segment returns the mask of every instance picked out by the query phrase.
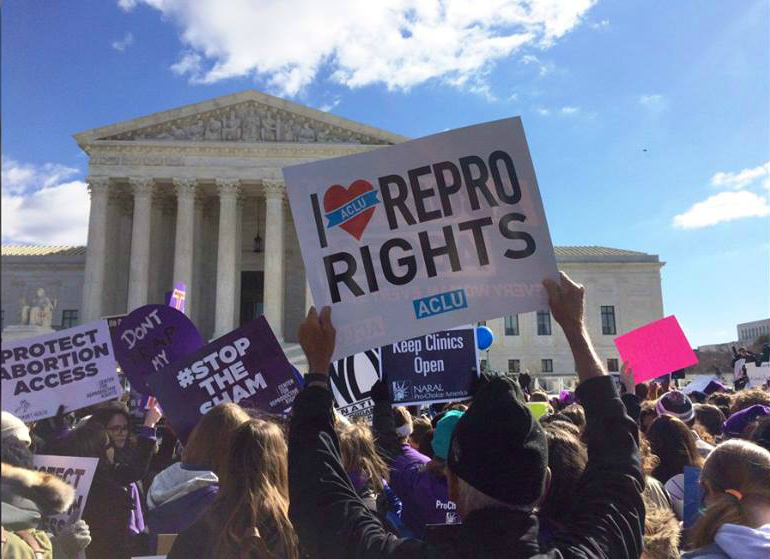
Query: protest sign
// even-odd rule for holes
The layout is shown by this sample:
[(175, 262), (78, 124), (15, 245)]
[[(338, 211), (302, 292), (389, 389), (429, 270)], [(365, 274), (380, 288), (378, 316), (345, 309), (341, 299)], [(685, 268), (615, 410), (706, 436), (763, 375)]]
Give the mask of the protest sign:
[(682, 390), (685, 394), (689, 394), (695, 391), (703, 392), (708, 386), (712, 381), (718, 380), (717, 375), (698, 375), (689, 382)]
[(465, 328), (438, 332), (384, 346), (380, 350), (382, 375), (387, 383), (393, 405), (426, 404), (466, 399), (470, 397), (470, 387), (478, 372), (478, 359), (476, 345), (476, 328)]
[(648, 380), (698, 363), (698, 360), (683, 332), (675, 316), (672, 315), (648, 324), (618, 337), (614, 341), (617, 349), (623, 361), (627, 362), (633, 372), (636, 383), (644, 382)]
[(166, 293), (165, 299), (167, 305), (183, 313), (185, 312), (186, 286), (185, 284), (180, 282), (175, 284), (173, 290)]
[(201, 416), (217, 404), (228, 402), (238, 403), (242, 406), (256, 408), (269, 413), (281, 413), (290, 408), (300, 389), (300, 381), (264, 317), (260, 316), (255, 320), (221, 337), (189, 355), (150, 375), (147, 382), (183, 443)]
[(552, 408), (548, 403), (544, 402), (527, 402), (526, 405), (530, 410), (535, 420), (539, 421), (542, 417), (548, 415), (552, 412)]
[(118, 315), (113, 315), (102, 317), (103, 319), (107, 321), (108, 326), (111, 331), (119, 326), (123, 319), (129, 315), (127, 314), (116, 314)]
[(28, 339), (17, 340), (2, 344), (0, 364), (2, 371), (2, 409), (7, 410), (26, 422), (34, 421), (54, 416), (61, 405), (68, 412), (120, 396), (122, 392), (117, 372), (117, 365), (107, 323), (102, 320)]
[(134, 389), (144, 394), (150, 394), (146, 382), (147, 377), (152, 373), (195, 351), (204, 345), (204, 339), (190, 319), (180, 311), (165, 305), (146, 305), (136, 309), (123, 319), (118, 327), (112, 330), (112, 337), (117, 359)]
[(43, 519), (43, 524), (40, 528), (56, 536), (66, 526), (80, 519), (84, 509), (99, 459), (93, 458), (43, 455), (33, 455), (33, 462), (35, 469), (55, 476), (72, 486), (75, 490), (75, 497), (72, 506), (64, 513), (48, 516)]
[(331, 386), (338, 412), (349, 419), (364, 419), (371, 423), (374, 404), (370, 396), (371, 387), (379, 379), (380, 363), (379, 350), (368, 350), (368, 351), (343, 358), (331, 364), (329, 373)]
[(752, 362), (745, 365), (748, 381), (748, 386), (754, 388), (760, 388), (765, 386), (770, 378), (770, 363), (766, 362), (761, 364), (761, 367)]
[(701, 469), (693, 466), (684, 466), (684, 488), (683, 511), (683, 523), (685, 530), (689, 529), (696, 523), (698, 518), (701, 514), (701, 509), (703, 506), (703, 490), (700, 481)]
[(541, 282), (545, 278), (558, 279), (555, 257), (536, 180), (520, 118), (513, 118), (460, 129), (360, 154), (284, 168), (283, 173), (309, 283), (316, 306), (330, 305), (337, 333), (334, 359), (413, 337), (495, 317), (547, 308), (547, 298)]

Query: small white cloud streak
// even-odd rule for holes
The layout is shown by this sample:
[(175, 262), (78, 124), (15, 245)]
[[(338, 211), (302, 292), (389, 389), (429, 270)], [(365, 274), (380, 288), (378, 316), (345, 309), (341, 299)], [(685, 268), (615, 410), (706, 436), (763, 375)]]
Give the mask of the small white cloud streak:
[(735, 190), (740, 190), (750, 186), (764, 178), (763, 185), (767, 189), (770, 172), (770, 161), (762, 165), (751, 168), (746, 168), (736, 172), (718, 172), (713, 175), (710, 181), (711, 186), (721, 188), (729, 188)]
[(646, 94), (640, 96), (638, 100), (640, 104), (644, 106), (651, 107), (660, 105), (663, 101), (663, 96), (660, 94)]
[(675, 216), (673, 220), (673, 226), (678, 229), (695, 229), (709, 227), (722, 223), (752, 217), (763, 217), (770, 214), (770, 209), (766, 197), (747, 191), (723, 192), (711, 196), (700, 202), (696, 203), (683, 213)]
[(130, 46), (134, 43), (134, 38), (132, 32), (127, 32), (122, 40), (114, 41), (111, 44), (112, 48), (120, 52), (123, 52)]

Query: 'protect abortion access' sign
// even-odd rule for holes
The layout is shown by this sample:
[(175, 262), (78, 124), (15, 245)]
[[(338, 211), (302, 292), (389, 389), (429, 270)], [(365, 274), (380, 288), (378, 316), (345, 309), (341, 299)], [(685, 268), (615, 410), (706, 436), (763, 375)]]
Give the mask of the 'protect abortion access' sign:
[(558, 275), (552, 243), (520, 118), (514, 118), (464, 128), (360, 154), (289, 167), (282, 170), (313, 298), (318, 306), (330, 305), (337, 334), (334, 360), (394, 342), (482, 320), (547, 308), (547, 298), (541, 283), (544, 278), (557, 279)]

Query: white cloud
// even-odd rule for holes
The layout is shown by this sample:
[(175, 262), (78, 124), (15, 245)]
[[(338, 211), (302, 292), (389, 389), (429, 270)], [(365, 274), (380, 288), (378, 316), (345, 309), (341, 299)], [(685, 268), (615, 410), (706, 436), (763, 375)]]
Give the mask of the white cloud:
[(692, 229), (708, 227), (721, 223), (751, 217), (763, 217), (770, 214), (770, 210), (766, 197), (747, 191), (721, 192), (693, 205), (685, 212), (674, 217), (673, 226), (679, 229)]
[(123, 39), (115, 41), (111, 43), (112, 48), (120, 52), (124, 52), (129, 46), (131, 46), (134, 42), (133, 34), (131, 32), (127, 32)]
[(539, 75), (544, 76), (548, 74), (553, 72), (556, 68), (554, 64), (550, 62), (544, 62), (536, 56), (531, 54), (526, 54), (521, 57), (520, 62), (526, 65), (535, 65), (538, 69)]
[(136, 7), (138, 0), (118, 0), (118, 6), (123, 10), (127, 12), (132, 10), (132, 9)]
[(331, 101), (332, 102), (326, 103), (318, 107), (318, 110), (325, 112), (328, 112), (338, 106), (342, 99), (338, 96)]
[(654, 107), (658, 106), (662, 104), (664, 100), (663, 96), (660, 94), (645, 94), (640, 96), (638, 100), (641, 105), (649, 107)]
[(62, 182), (64, 178), (76, 174), (77, 170), (64, 166), (50, 163), (40, 166), (19, 163), (3, 155), (2, 162), (2, 198), (1, 202), (2, 242), (18, 242), (42, 244), (86, 244), (90, 203), (86, 184), (81, 181)]
[(770, 183), (770, 162), (756, 167), (743, 169), (737, 172), (718, 172), (713, 175), (709, 183), (715, 187), (724, 187), (736, 190), (741, 190), (759, 181), (764, 178), (763, 185), (766, 189)]
[(610, 23), (609, 19), (605, 18), (597, 22), (592, 23), (591, 26), (594, 29), (605, 29), (609, 27)]
[(543, 116), (547, 116), (550, 115), (550, 110), (546, 108), (540, 107), (541, 108), (537, 108), (537, 112), (541, 115)]
[(21, 163), (2, 154), (2, 174), (0, 178), (3, 193), (22, 194), (29, 191), (43, 187), (50, 187), (78, 173), (77, 169), (54, 163), (46, 163), (40, 166)]
[[(567, 4), (560, 0), (490, 0), (483, 2), (464, 0), (340, 0), (333, 5), (315, 0), (285, 0), (278, 2), (246, 0), (141, 0), (181, 28), (181, 39), (185, 48), (172, 70), (195, 82), (212, 83), (229, 78), (248, 76), (266, 79), (270, 89), (280, 94), (295, 95), (317, 77), (321, 69), (334, 81), (351, 88), (382, 83), (392, 90), (405, 90), (431, 79), (439, 79), (457, 87), (476, 87), (481, 94), (485, 75), (491, 65), (526, 46), (545, 49), (578, 25), (596, 0), (574, 0)], [(132, 9), (139, 0), (118, 0), (124, 10)]]
[(579, 107), (571, 106), (563, 106), (561, 109), (561, 114), (564, 115), (573, 115), (579, 112)]

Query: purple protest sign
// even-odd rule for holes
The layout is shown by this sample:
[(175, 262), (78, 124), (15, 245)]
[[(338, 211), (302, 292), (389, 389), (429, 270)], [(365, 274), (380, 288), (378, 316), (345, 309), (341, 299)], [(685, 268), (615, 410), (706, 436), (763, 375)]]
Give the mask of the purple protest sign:
[(146, 382), (150, 374), (159, 370), (202, 347), (205, 343), (203, 338), (189, 318), (179, 311), (167, 305), (146, 305), (136, 309), (123, 319), (117, 327), (111, 331), (113, 344), (118, 362), (135, 390), (146, 395), (152, 394)]
[(184, 443), (201, 416), (219, 403), (230, 402), (272, 413), (280, 413), (290, 408), (301, 387), (299, 379), (264, 317), (260, 316), (255, 320), (221, 337), (195, 352), (150, 375), (148, 384), (152, 392), (158, 399), (180, 440)]
[(184, 283), (180, 282), (175, 284), (172, 291), (166, 292), (165, 296), (166, 304), (184, 313), (185, 309), (186, 290), (186, 286)]

